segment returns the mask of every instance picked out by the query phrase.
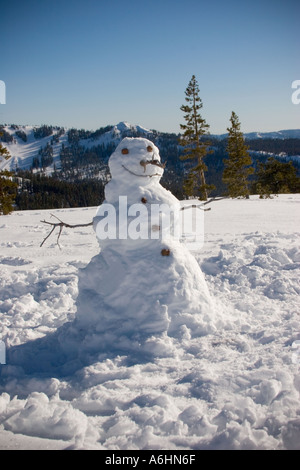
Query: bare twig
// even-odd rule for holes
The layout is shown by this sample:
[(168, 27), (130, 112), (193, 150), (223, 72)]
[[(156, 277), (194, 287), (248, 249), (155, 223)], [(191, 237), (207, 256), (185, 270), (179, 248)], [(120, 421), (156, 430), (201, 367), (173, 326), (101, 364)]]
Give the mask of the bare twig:
[(53, 214), (51, 214), (51, 217), (55, 217), (59, 222), (54, 223), (49, 221), (43, 220), (41, 222), (52, 226), (52, 228), (50, 232), (44, 239), (40, 245), (41, 248), (45, 242), (51, 235), (56, 228), (59, 227), (59, 231), (57, 239), (57, 244), (60, 249), (59, 241), (63, 228), (63, 227), (70, 228), (85, 227), (93, 225), (93, 221), (89, 223), (85, 224), (69, 224), (62, 221), (56, 216)]
[(202, 205), (210, 204), (210, 203), (219, 201), (224, 199), (228, 199), (228, 197), (224, 196), (226, 197), (217, 197), (213, 198), (210, 200), (203, 203)]
[(223, 199), (226, 199), (226, 197), (221, 197), (219, 198), (214, 198), (208, 201), (197, 204), (193, 204), (188, 206), (185, 206), (181, 207), (180, 211), (192, 208), (197, 208), (201, 210), (207, 211), (211, 210), (211, 208), (205, 209), (201, 207), (204, 206), (213, 202), (219, 201)]
[[(41, 248), (46, 241), (51, 235), (58, 226), (59, 228), (59, 232), (57, 238), (57, 245), (61, 248), (59, 244), (59, 240), (63, 229), (64, 227), (68, 228), (72, 228), (85, 227), (93, 225), (93, 221), (85, 224), (69, 224), (62, 221), (56, 216), (53, 214), (50, 215), (58, 220), (58, 222), (51, 222), (44, 220), (41, 221), (41, 222), (52, 226), (52, 228), (48, 235), (46, 236), (40, 245)], [(221, 197), (219, 198), (214, 198), (208, 201), (199, 204), (193, 204), (189, 206), (184, 206), (179, 210), (185, 210), (191, 208), (197, 208), (206, 211), (211, 210), (210, 208), (206, 209), (205, 209), (201, 207), (207, 204), (224, 199), (226, 199), (226, 197)]]

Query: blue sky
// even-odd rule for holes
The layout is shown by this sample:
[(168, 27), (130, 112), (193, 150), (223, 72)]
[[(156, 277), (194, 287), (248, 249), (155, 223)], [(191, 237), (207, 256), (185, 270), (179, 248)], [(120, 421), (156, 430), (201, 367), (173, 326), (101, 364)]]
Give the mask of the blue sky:
[(299, 0), (226, 0), (150, 0), (97, 0), (24, 0), (2, 3), (0, 12), (1, 18), (0, 38), (1, 44), (0, 79), (6, 83), (6, 104), (0, 104), (0, 122), (32, 125), (47, 124), (88, 129), (94, 129), (123, 120), (149, 128), (167, 132), (179, 132), (183, 117), (180, 107), (184, 102), (184, 92), (192, 75), (196, 75), (203, 105), (201, 114), (210, 126), (210, 133), (226, 133), (232, 109), (238, 114), (244, 132), (300, 128), (300, 106), (292, 103), (292, 82), (300, 79), (300, 62), (299, 33), (300, 4)]

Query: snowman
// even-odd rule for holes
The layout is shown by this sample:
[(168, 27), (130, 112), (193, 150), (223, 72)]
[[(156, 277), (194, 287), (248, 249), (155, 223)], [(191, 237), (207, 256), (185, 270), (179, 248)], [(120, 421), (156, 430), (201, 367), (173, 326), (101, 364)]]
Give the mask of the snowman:
[(112, 352), (120, 354), (127, 354), (162, 356), (168, 355), (175, 343), (214, 332), (214, 306), (199, 265), (192, 254), (180, 240), (177, 229), (181, 206), (177, 198), (159, 183), (164, 171), (164, 166), (161, 162), (158, 148), (150, 141), (144, 138), (124, 138), (109, 159), (111, 178), (105, 188), (105, 200), (97, 210), (94, 220), (94, 227), (100, 246), (100, 251), (80, 273), (76, 320), (73, 327), (84, 333), (80, 348), (92, 352)]
[[(126, 357), (129, 363), (162, 358), (178, 357), (180, 350), (189, 350), (192, 341), (198, 341), (199, 337), (216, 332), (216, 328), (220, 323), (216, 316), (215, 302), (211, 298), (201, 270), (195, 258), (180, 237), (177, 229), (179, 216), (182, 212), (180, 202), (159, 183), (165, 169), (160, 160), (158, 148), (149, 140), (142, 138), (124, 138), (109, 159), (111, 178), (105, 189), (105, 201), (98, 208), (94, 220), (94, 226), (101, 250), (79, 274), (77, 310), (74, 320), (66, 323), (53, 333), (32, 342), (10, 348), (8, 352), (10, 365), (22, 366), (25, 372), (34, 370), (43, 372), (56, 371), (67, 373), (94, 361), (117, 356)], [(0, 363), (1, 359), (1, 345), (0, 341)]]

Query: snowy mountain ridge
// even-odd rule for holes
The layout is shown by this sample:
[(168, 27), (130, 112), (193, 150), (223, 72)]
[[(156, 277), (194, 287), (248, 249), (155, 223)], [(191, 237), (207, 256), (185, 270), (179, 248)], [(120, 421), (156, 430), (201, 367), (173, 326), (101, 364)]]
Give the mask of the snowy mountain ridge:
[[(7, 125), (0, 126), (0, 131), (4, 134), (1, 139), (2, 145), (7, 148), (11, 156), (8, 160), (0, 156), (0, 171), (5, 169), (13, 171), (17, 168), (28, 170), (32, 168), (34, 159), (41, 155), (41, 152), (47, 155), (47, 150), (50, 149), (51, 159), (51, 164), (47, 164), (48, 172), (52, 173), (54, 168), (60, 169), (60, 156), (62, 148), (69, 146), (76, 143), (86, 149), (91, 149), (98, 146), (102, 146), (117, 145), (122, 138), (139, 136), (148, 138), (168, 135), (157, 131), (148, 129), (139, 125), (133, 125), (125, 121), (118, 122), (118, 124), (101, 128), (95, 131), (90, 131), (74, 129), (69, 129), (55, 126)], [(250, 140), (257, 139), (284, 139), (293, 138), (300, 139), (300, 129), (293, 129), (289, 130), (282, 130), (274, 132), (253, 132), (244, 134), (245, 138)], [(211, 137), (221, 140), (226, 138), (227, 134), (217, 135), (212, 134)], [(72, 142), (70, 139), (70, 132), (72, 132)]]
[[(17, 168), (28, 170), (32, 167), (33, 159), (38, 156), (41, 149), (44, 149), (51, 144), (53, 159), (52, 170), (54, 164), (58, 169), (60, 166), (60, 153), (62, 148), (72, 144), (68, 135), (69, 131), (73, 131), (73, 138), (77, 138), (77, 143), (81, 146), (87, 149), (102, 145), (116, 144), (123, 138), (127, 136), (140, 135), (144, 137), (149, 136), (154, 132), (138, 125), (132, 125), (125, 121), (113, 126), (108, 126), (105, 128), (101, 128), (95, 132), (51, 126), (39, 126), (26, 125), (22, 126), (14, 125), (6, 125), (0, 126), (0, 130), (3, 134), (1, 143), (9, 152), (12, 158), (6, 159), (0, 157), (0, 171), (5, 169), (13, 171)], [(43, 128), (51, 128), (51, 134), (36, 137), (36, 130)]]
[[(299, 139), (300, 137), (300, 129), (290, 129), (288, 130), (283, 130), (267, 132), (256, 132), (244, 133), (244, 137), (248, 140), (259, 139)], [(213, 135), (213, 137), (218, 138), (221, 140), (226, 138), (228, 134), (222, 134), (220, 135)]]

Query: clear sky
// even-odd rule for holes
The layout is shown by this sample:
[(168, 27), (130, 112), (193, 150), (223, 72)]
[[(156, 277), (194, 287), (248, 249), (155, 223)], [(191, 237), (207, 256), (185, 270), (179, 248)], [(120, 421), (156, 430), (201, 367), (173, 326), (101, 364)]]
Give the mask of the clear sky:
[(49, 124), (95, 130), (100, 127), (124, 121), (165, 132), (179, 132), (183, 117), (180, 107), (184, 102), (184, 92), (193, 73), (198, 81), (203, 107), (201, 113), (209, 125), (211, 133), (225, 133), (232, 110), (236, 112), (241, 122), (243, 132), (260, 131), (271, 131), (300, 128), (300, 106), (292, 103), (292, 82), (300, 79), (300, 0), (74, 0), (21, 0), (0, 3), (0, 42), (1, 46), (0, 77), (6, 84), (6, 104), (0, 104), (0, 122), (32, 125)]

